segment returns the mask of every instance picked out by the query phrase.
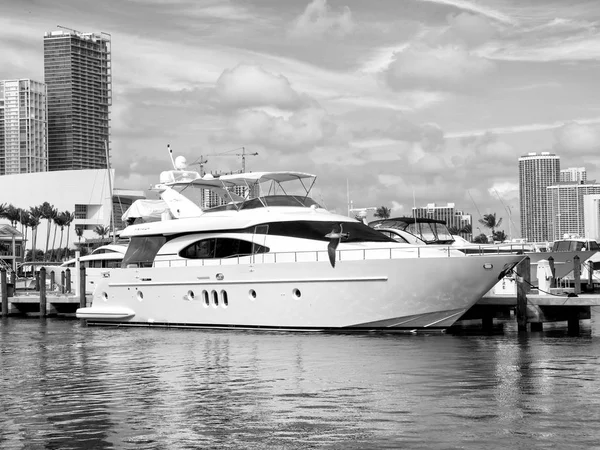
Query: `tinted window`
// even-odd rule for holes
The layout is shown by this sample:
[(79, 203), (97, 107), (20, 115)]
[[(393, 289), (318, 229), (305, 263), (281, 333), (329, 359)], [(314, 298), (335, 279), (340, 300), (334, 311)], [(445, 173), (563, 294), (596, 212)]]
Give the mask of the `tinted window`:
[(159, 249), (163, 246), (166, 241), (165, 236), (145, 236), (141, 237), (132, 237), (126, 253), (123, 259), (122, 267), (126, 267), (131, 264), (136, 264), (141, 267), (147, 267), (152, 266), (155, 257)]
[(194, 243), (183, 249), (179, 254), (181, 257), (189, 259), (205, 259), (218, 258), (218, 259), (249, 255), (253, 253), (263, 253), (268, 252), (268, 248), (248, 241), (230, 238), (213, 238), (202, 240)]
[[(329, 241), (329, 238), (325, 236), (335, 228), (339, 228), (340, 222), (295, 221), (293, 222), (277, 222), (269, 223), (269, 234), (324, 241)], [(378, 231), (359, 222), (342, 222), (343, 232), (347, 237), (342, 239), (345, 242), (394, 242), (394, 240)]]

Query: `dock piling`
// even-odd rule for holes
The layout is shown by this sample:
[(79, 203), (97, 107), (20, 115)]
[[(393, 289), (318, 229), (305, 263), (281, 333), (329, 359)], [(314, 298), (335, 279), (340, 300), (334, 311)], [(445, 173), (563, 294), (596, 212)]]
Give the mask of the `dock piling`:
[(577, 294), (581, 294), (581, 266), (580, 257), (576, 254), (573, 259), (574, 269), (573, 268), (574, 278), (574, 293)]
[(71, 293), (71, 272), (70, 268), (67, 268), (65, 272), (65, 292), (67, 293)]
[(552, 277), (550, 286), (551, 288), (555, 288), (557, 287), (556, 276), (556, 272), (554, 262), (554, 258), (551, 256), (548, 257), (549, 266), (551, 271)]
[(0, 285), (2, 301), (2, 317), (8, 316), (8, 295), (7, 278), (6, 269), (1, 267), (0, 272)]
[(60, 291), (63, 295), (65, 292), (65, 272), (63, 271), (62, 270), (61, 275)]
[(40, 295), (39, 299), (40, 303), (40, 317), (47, 317), (46, 289), (46, 269), (43, 267), (41, 267), (39, 273), (39, 289)]
[(527, 331), (527, 295), (530, 290), (530, 282), (531, 278), (530, 269), (530, 258), (526, 257), (516, 266), (517, 276), (517, 309), (516, 307), (518, 330), (521, 331)]
[(81, 265), (80, 267), (79, 276), (79, 289), (80, 303), (80, 307), (82, 308), (86, 307), (86, 277), (85, 266)]

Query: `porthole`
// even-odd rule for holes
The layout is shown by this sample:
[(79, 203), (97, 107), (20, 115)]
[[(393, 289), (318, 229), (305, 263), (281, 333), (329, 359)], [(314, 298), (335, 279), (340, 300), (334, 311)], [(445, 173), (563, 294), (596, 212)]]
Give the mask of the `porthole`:
[(213, 305), (214, 307), (218, 307), (219, 303), (218, 295), (217, 291), (214, 290), (211, 292), (213, 300)]
[(209, 295), (208, 291), (204, 290), (203, 289), (202, 294), (204, 305), (206, 307), (210, 306)]
[(190, 289), (187, 293), (187, 300), (193, 301), (195, 297), (195, 295), (193, 291), (191, 290)]
[(108, 300), (108, 296), (107, 292), (102, 292), (102, 296), (101, 294), (102, 299), (106, 302)]
[(144, 297), (142, 292), (140, 291), (137, 292), (137, 297), (138, 301), (142, 301)]
[(249, 292), (249, 296), (250, 300), (255, 300), (257, 296), (257, 294), (255, 290), (253, 289), (252, 288)]
[(301, 298), (301, 294), (302, 295), (300, 290), (296, 288), (294, 289), (293, 290), (293, 294), (294, 298), (298, 298), (297, 299)]
[(221, 297), (222, 305), (224, 308), (228, 307), (228, 295), (226, 291), (222, 289), (221, 293)]

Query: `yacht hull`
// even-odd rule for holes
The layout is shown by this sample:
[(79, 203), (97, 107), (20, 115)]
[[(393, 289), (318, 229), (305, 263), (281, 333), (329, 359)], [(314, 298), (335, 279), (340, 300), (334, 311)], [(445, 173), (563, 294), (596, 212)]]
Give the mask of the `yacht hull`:
[(77, 317), (85, 318), (90, 325), (111, 325), (183, 327), (285, 329), (292, 330), (391, 330), (444, 329), (452, 325), (497, 282), (502, 270), (524, 258), (518, 255), (483, 255), (464, 257), (404, 258), (361, 261), (338, 261), (335, 268), (325, 261), (279, 263), (206, 265), (202, 266), (112, 269), (109, 277), (101, 280), (94, 293), (92, 306), (77, 310)]

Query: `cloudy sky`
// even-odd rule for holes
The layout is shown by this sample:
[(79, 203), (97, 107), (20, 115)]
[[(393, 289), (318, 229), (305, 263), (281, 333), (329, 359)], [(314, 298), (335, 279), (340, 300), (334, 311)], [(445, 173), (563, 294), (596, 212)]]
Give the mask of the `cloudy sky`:
[(295, 170), (316, 173), (318, 189), (314, 197), (328, 208), (346, 213), (347, 186), (354, 206), (389, 206), (394, 215), (410, 214), (411, 206), (452, 202), (478, 219), (481, 214), (494, 213), (503, 218), (506, 234), (511, 210), (513, 238), (519, 235), (518, 194), (518, 157), (532, 151), (553, 151), (561, 157), (561, 168), (586, 166), (589, 178), (600, 178), (600, 3), (596, 0), (330, 0), (60, 0), (4, 0), (0, 6), (1, 79), (28, 78), (43, 81), (43, 35), (60, 25), (86, 32), (107, 32), (112, 36), (113, 92), (112, 123), (112, 163), (117, 173), (116, 186), (139, 189), (156, 182), (160, 171), (169, 168), (167, 144), (190, 162), (205, 156), (209, 172), (241, 169), (240, 148), (259, 155), (246, 157), (247, 170)]

